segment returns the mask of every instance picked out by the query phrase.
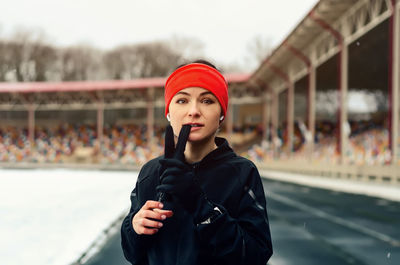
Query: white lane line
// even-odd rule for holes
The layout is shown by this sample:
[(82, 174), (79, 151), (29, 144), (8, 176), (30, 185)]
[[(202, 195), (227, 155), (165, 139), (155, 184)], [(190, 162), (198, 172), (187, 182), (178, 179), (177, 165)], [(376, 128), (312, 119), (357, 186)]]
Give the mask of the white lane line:
[(309, 206), (299, 202), (293, 200), (270, 191), (267, 192), (267, 197), (271, 198), (282, 203), (286, 204), (304, 211), (327, 220), (346, 227), (367, 235), (374, 238), (388, 243), (396, 247), (400, 246), (400, 241), (391, 237), (387, 235), (371, 229), (346, 220), (342, 218), (335, 216), (320, 210)]

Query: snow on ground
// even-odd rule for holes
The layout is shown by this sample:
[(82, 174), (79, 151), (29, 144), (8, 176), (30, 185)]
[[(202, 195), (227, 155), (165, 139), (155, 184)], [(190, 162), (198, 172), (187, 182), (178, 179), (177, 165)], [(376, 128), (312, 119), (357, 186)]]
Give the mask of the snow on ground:
[(259, 170), (262, 177), (273, 179), (280, 181), (295, 183), (312, 187), (334, 190), (337, 191), (363, 195), (381, 198), (394, 201), (400, 201), (400, 186), (395, 184), (370, 182), (366, 181), (365, 182), (347, 179), (330, 178), (326, 177), (316, 176), (311, 176), (299, 174), (282, 172), (269, 170)]
[(43, 169), (29, 170), (12, 170), (0, 169), (0, 264), (9, 265), (25, 264), (34, 265), (67, 265), (76, 260), (108, 225), (112, 222), (123, 212), (128, 210), (130, 205), (130, 194), (135, 184), (137, 177), (137, 172), (121, 171), (99, 171), (58, 169), (48, 170)]

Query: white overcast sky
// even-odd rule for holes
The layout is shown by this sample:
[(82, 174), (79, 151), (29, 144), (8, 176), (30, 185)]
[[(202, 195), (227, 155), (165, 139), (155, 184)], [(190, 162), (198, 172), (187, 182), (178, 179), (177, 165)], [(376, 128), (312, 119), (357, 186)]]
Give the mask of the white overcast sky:
[(270, 38), (273, 47), (279, 44), (319, 0), (167, 0), (4, 0), (0, 6), (0, 37), (10, 35), (18, 26), (30, 29), (42, 29), (53, 43), (57, 45), (68, 45), (84, 43), (103, 49), (108, 49), (119, 45), (170, 38), (173, 36), (195, 38), (204, 43), (204, 51), (205, 55), (225, 64), (233, 63), (246, 56), (248, 43), (257, 35), (264, 39)]

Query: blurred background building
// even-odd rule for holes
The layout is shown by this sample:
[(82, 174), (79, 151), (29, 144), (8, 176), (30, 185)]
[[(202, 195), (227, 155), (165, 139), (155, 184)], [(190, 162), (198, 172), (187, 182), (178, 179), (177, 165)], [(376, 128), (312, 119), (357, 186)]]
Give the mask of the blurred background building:
[[(228, 138), (237, 152), (268, 168), (354, 178), (399, 182), (400, 151), (399, 99), (400, 51), (399, 0), (348, 1), (319, 1), (277, 47), (271, 51), (266, 45), (259, 44), (257, 53), (263, 56), (258, 68), (249, 74), (234, 74), (234, 66), (222, 69), (229, 83), (230, 97), (229, 115), (221, 128), (220, 135)], [(84, 47), (57, 48), (40, 41), (26, 33), (12, 39), (0, 41), (0, 161), (2, 165), (22, 166), (27, 164), (40, 166), (78, 164), (136, 166), (162, 153), (163, 133), (166, 123), (164, 116), (163, 89), (164, 79), (177, 65), (191, 59), (182, 52), (196, 48), (194, 41), (180, 42), (180, 46), (164, 42), (122, 46), (106, 52)]]

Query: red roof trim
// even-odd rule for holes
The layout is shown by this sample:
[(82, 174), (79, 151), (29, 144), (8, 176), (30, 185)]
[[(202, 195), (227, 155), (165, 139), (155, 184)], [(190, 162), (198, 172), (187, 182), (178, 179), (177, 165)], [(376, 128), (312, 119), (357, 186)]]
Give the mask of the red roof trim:
[[(26, 93), (67, 92), (90, 91), (116, 90), (131, 89), (146, 89), (150, 87), (163, 87), (167, 78), (143, 78), (145, 79), (125, 80), (93, 81), (82, 81), (60, 82), (31, 82), (9, 83), (0, 83), (0, 93)], [(225, 77), (229, 83), (239, 83), (246, 82), (250, 76), (250, 74), (226, 74)]]

